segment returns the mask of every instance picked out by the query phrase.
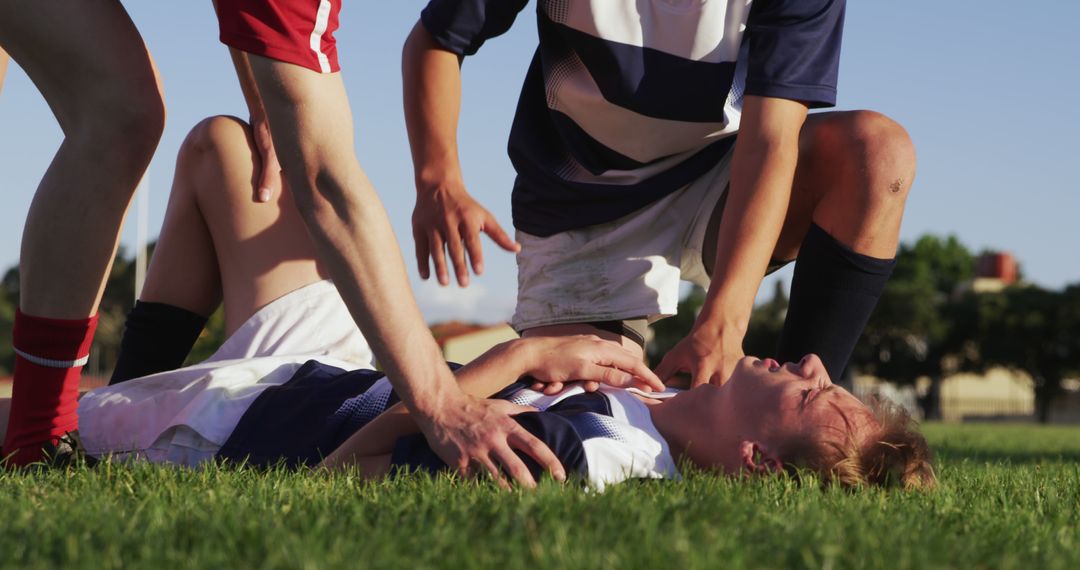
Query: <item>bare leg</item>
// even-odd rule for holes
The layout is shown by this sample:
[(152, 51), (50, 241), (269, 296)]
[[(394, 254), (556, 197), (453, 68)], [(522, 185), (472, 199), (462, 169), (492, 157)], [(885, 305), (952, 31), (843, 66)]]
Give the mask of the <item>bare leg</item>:
[[(840, 378), (892, 271), (905, 204), (915, 174), (915, 152), (909, 137), (901, 126), (881, 114), (865, 111), (820, 114), (809, 117), (800, 134), (800, 151), (787, 216), (772, 257), (780, 261), (798, 258), (792, 282), (790, 302), (776, 354), (779, 360), (796, 360), (810, 353), (819, 354), (832, 377)], [(716, 245), (716, 237), (706, 237), (708, 245)]]
[(44, 446), (77, 427), (77, 392), (79, 373), (87, 357), (96, 324), (96, 313), (116, 248), (120, 227), (138, 181), (146, 170), (164, 127), (164, 107), (153, 64), (139, 34), (118, 0), (54, 0), (46, 2), (0, 2), (0, 44), (18, 62), (44, 96), (66, 136), (36, 191), (24, 229), (20, 257), (20, 310), (17, 315), (13, 342), (17, 351), (9, 426), (3, 445), (12, 465), (26, 465), (41, 458)]
[[(893, 258), (898, 245), (900, 226), (906, 200), (915, 175), (915, 152), (909, 137), (902, 127), (883, 115), (868, 111), (817, 113), (808, 117), (800, 136), (800, 155), (787, 216), (773, 258), (779, 261), (794, 259), (812, 222), (817, 224), (842, 243), (859, 253), (878, 258)], [(722, 200), (709, 224), (704, 243), (703, 260), (710, 274), (717, 246), (717, 232), (723, 205)]]
[(120, 3), (114, 0), (55, 0), (47, 2), (0, 2), (0, 43), (30, 76), (51, 107), (66, 137), (36, 192), (23, 235), (20, 266), (22, 312), (38, 316), (65, 319), (85, 318), (96, 311), (117, 243), (119, 229), (133, 193), (154, 152), (164, 126), (164, 108), (155, 70), (142, 40)]
[(916, 165), (914, 146), (903, 127), (883, 115), (868, 111), (820, 113), (808, 119), (800, 138), (800, 156), (788, 216), (776, 252), (779, 259), (793, 259), (811, 220), (839, 241), (859, 253), (876, 258), (893, 258), (898, 246), (901, 222), (908, 194), (914, 180)]
[(207, 316), (224, 300), (226, 331), (229, 335), (262, 306), (298, 288), (324, 278), (315, 260), (315, 251), (287, 187), (265, 204), (253, 201), (259, 158), (249, 126), (241, 120), (230, 117), (213, 117), (200, 122), (187, 137), (178, 156), (176, 174), (163, 229), (141, 297), (145, 301), (167, 303)]

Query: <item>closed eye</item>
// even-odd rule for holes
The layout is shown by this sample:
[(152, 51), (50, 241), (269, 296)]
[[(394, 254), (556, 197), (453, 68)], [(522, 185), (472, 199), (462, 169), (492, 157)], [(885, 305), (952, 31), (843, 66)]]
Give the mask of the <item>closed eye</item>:
[(821, 394), (830, 392), (837, 386), (833, 385), (828, 386), (820, 389), (816, 388), (804, 390), (802, 400), (800, 407), (800, 410), (805, 409), (806, 406), (814, 400)]

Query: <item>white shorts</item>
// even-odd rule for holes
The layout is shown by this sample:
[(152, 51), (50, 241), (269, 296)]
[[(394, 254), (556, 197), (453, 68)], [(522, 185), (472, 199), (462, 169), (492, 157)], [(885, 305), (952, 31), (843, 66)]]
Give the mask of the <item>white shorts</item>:
[(88, 392), (79, 402), (80, 436), (88, 454), (95, 457), (111, 455), (118, 459), (134, 458), (192, 466), (212, 459), (231, 434), (247, 409), (266, 388), (285, 383), (306, 361), (315, 360), (344, 369), (374, 368), (370, 349), (333, 284), (323, 280), (296, 290), (266, 305), (245, 322), (212, 357), (196, 365), (132, 380)]
[(646, 207), (613, 222), (560, 233), (544, 238), (518, 231), (516, 236), (523, 249), (518, 255), (518, 298), (512, 326), (519, 331), (547, 325), (646, 318), (651, 322), (676, 313), (681, 280), (687, 280), (707, 288), (710, 281), (702, 260), (703, 241), (711, 215), (729, 185), (730, 152), (714, 168), (687, 186)]

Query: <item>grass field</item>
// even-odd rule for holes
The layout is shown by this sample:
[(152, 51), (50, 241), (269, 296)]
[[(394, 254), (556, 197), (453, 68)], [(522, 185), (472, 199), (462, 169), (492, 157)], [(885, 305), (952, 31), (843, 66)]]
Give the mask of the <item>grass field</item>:
[(924, 429), (938, 453), (941, 488), (929, 493), (824, 491), (785, 480), (736, 481), (696, 474), (681, 482), (645, 482), (614, 487), (599, 495), (545, 483), (537, 492), (502, 492), (489, 485), (416, 477), (381, 483), (361, 483), (354, 477), (221, 469), (191, 470), (103, 465), (96, 468), (34, 474), (0, 474), (0, 565), (7, 567), (330, 567), (575, 568), (637, 567), (644, 568), (1080, 568), (1080, 429), (1063, 427), (932, 425)]

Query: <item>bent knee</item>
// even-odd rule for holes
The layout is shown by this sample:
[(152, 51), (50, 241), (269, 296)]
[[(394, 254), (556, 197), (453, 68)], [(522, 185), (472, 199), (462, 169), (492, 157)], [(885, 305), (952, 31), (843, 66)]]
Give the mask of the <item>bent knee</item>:
[(191, 182), (182, 186), (196, 193), (198, 198), (213, 198), (212, 202), (217, 204), (223, 196), (235, 196), (244, 200), (250, 199), (253, 194), (254, 176), (258, 169), (259, 155), (255, 150), (251, 129), (247, 122), (232, 116), (213, 116), (204, 119), (193, 127), (181, 145), (177, 161), (177, 177), (182, 176)]
[(843, 178), (861, 192), (868, 192), (869, 203), (884, 206), (905, 202), (916, 172), (916, 158), (914, 145), (906, 130), (898, 123), (885, 115), (872, 111), (852, 111), (833, 114), (816, 124), (809, 141), (811, 155), (828, 167), (824, 171), (832, 173), (847, 173)]
[(906, 174), (909, 182), (914, 175), (916, 167), (916, 157), (914, 145), (906, 129), (897, 122), (883, 114), (871, 111), (857, 111), (851, 113), (851, 142), (866, 156), (868, 168), (885, 168), (901, 176)]
[(250, 127), (247, 122), (232, 116), (220, 115), (206, 118), (195, 125), (188, 134), (181, 146), (181, 155), (201, 155), (218, 152), (237, 144), (247, 145), (250, 138)]
[(129, 159), (138, 162), (148, 160), (152, 156), (163, 133), (166, 120), (166, 109), (160, 92), (155, 91), (139, 96), (116, 100), (103, 101), (93, 109), (83, 121), (78, 122), (74, 132), (68, 134), (78, 141), (91, 146), (110, 150), (112, 156)]

